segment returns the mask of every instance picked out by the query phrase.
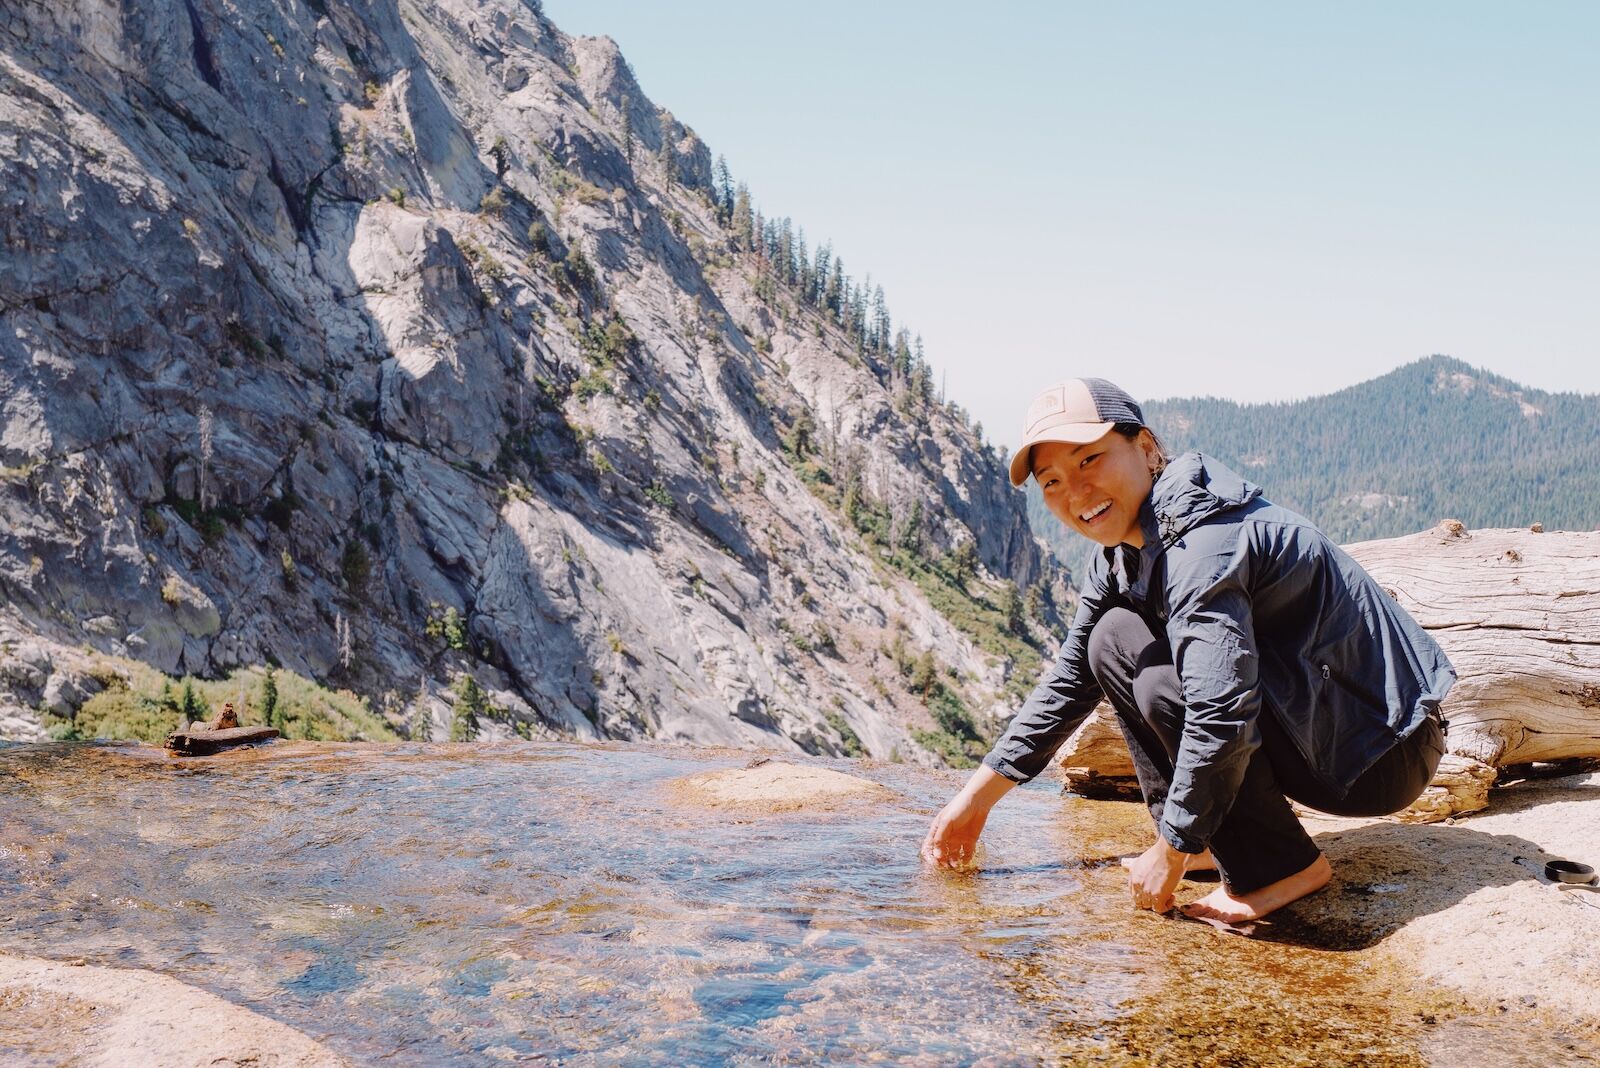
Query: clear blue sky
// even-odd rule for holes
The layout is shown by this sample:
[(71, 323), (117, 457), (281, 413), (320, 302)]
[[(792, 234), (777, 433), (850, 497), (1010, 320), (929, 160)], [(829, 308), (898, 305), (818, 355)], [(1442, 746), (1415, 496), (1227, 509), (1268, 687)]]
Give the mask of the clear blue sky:
[(763, 211), (804, 225), (809, 243), (830, 238), (849, 272), (884, 285), (894, 317), (923, 335), (931, 363), (995, 442), (1015, 442), (1021, 413), (1037, 386), (1067, 375), (1105, 375), (1143, 399), (1204, 393), (1253, 402), (1329, 392), (1439, 351), (1545, 390), (1600, 391), (1600, 3), (1581, 2), (1235, 3), (735, 3), (724, 0), (546, 0), (545, 10), (566, 33), (613, 36), (651, 99), (696, 129), (750, 189)]

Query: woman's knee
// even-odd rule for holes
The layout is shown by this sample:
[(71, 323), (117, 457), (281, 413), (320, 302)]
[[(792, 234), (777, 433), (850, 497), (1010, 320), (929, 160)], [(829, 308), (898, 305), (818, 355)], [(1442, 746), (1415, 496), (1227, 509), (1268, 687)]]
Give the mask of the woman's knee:
[(1125, 679), (1131, 679), (1139, 648), (1153, 639), (1144, 620), (1130, 609), (1118, 606), (1108, 609), (1096, 623), (1090, 635), (1087, 648), (1089, 665), (1093, 674), (1102, 682), (1113, 675)]

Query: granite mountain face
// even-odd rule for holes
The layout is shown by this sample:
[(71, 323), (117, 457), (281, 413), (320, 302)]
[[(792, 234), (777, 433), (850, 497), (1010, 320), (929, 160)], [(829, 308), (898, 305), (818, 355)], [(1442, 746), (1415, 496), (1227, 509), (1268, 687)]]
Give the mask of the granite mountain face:
[(609, 38), (572, 38), (517, 0), (128, 0), (10, 0), (0, 12), (0, 398), (0, 737), (40, 737), (40, 712), (63, 717), (108, 679), (95, 657), (129, 657), (170, 673), (215, 676), (269, 662), (365, 696), (401, 735), (445, 737), (452, 681), (471, 675), (492, 710), (484, 735), (645, 738), (931, 759), (937, 742), (1006, 712), (1036, 671), (1064, 587), (993, 450), (915, 375), (786, 287), (763, 242), (740, 241), (703, 142), (646, 97)]

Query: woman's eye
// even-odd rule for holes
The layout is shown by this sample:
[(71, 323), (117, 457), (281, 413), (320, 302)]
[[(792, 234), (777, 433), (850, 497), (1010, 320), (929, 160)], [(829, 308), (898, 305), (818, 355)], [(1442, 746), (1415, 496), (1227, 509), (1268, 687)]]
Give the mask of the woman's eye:
[(1092, 454), (1089, 456), (1084, 458), (1080, 463), (1080, 468), (1088, 465), (1093, 461), (1097, 459), (1100, 454)]

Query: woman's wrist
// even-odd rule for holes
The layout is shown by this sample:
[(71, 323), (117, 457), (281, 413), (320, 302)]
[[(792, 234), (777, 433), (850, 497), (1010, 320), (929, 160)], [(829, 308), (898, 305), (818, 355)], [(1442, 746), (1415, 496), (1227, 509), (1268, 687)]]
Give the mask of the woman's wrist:
[(986, 810), (992, 807), (997, 801), (1017, 784), (984, 765), (980, 765), (962, 789), (961, 794)]

